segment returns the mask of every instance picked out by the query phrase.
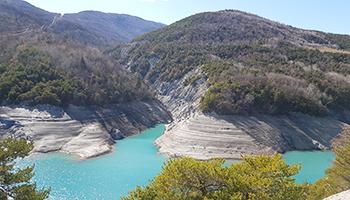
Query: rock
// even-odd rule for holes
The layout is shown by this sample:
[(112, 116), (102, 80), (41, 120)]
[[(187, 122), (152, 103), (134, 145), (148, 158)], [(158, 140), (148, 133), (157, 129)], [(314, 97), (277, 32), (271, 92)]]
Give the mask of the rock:
[(325, 200), (350, 200), (350, 190), (346, 190), (348, 191), (344, 191), (340, 193), (333, 195), (324, 199)]
[(115, 140), (120, 140), (124, 138), (122, 135), (121, 131), (118, 129), (112, 128), (110, 132), (111, 137)]
[(106, 108), (96, 107), (81, 107), (71, 106), (64, 108), (43, 105), (34, 107), (20, 106), (0, 106), (0, 140), (12, 135), (16, 138), (24, 138), (34, 140), (34, 148), (33, 153), (61, 152), (80, 155), (81, 158), (90, 158), (112, 152), (115, 143), (114, 139), (120, 139), (138, 134), (154, 125), (161, 123), (166, 123), (171, 120), (171, 116), (159, 101), (147, 101), (143, 102), (135, 102), (126, 104), (114, 105), (110, 105)]
[(340, 114), (334, 113), (329, 117), (320, 118), (299, 114), (293, 114), (280, 116), (258, 115), (245, 116), (231, 115), (203, 114), (198, 108), (200, 99), (206, 90), (205, 79), (198, 80), (196, 85), (190, 85), (184, 86), (183, 83), (188, 77), (201, 74), (201, 70), (198, 68), (185, 75), (182, 79), (174, 81), (170, 83), (163, 83), (156, 81), (155, 86), (159, 93), (159, 98), (173, 115), (174, 121), (166, 127), (165, 133), (154, 142), (159, 148), (159, 153), (171, 157), (189, 156), (199, 159), (209, 159), (213, 157), (223, 157), (229, 160), (241, 160), (240, 154), (253, 154), (258, 155), (263, 153), (272, 154), (295, 150), (330, 150), (330, 140), (342, 131), (342, 126), (349, 123), (350, 116), (350, 112), (344, 112)]

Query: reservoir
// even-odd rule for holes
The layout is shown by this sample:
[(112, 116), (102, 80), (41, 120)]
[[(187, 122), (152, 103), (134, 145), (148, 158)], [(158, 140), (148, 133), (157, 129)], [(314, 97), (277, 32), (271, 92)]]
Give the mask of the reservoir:
[[(24, 167), (24, 166), (35, 163), (35, 175), (33, 180), (37, 182), (38, 187), (51, 187), (52, 191), (49, 199), (55, 200), (72, 199), (92, 199), (118, 199), (122, 196), (126, 196), (128, 191), (135, 189), (137, 185), (148, 184), (148, 180), (153, 178), (157, 173), (161, 172), (161, 167), (167, 158), (156, 154), (158, 150), (153, 143), (155, 139), (162, 135), (165, 129), (164, 125), (158, 125), (146, 131), (140, 135), (122, 140), (118, 140), (113, 153), (101, 157), (83, 161), (78, 160), (77, 156), (55, 153), (42, 155), (26, 159), (17, 164)], [(286, 161), (289, 164), (302, 162), (302, 169), (296, 177), (297, 181), (301, 183), (305, 180), (313, 182), (319, 178), (324, 176), (324, 170), (330, 166), (330, 160), (334, 159), (332, 152), (312, 151), (294, 151), (285, 154), (283, 157)]]
[(57, 153), (47, 154), (24, 160), (20, 165), (35, 163), (35, 175), (33, 180), (36, 181), (39, 188), (43, 186), (48, 187), (50, 186), (52, 190), (49, 199), (59, 200), (68, 199), (72, 200), (74, 199), (78, 200), (85, 199), (89, 200), (102, 199), (108, 200), (113, 199), (118, 199), (122, 196), (126, 196), (128, 191), (135, 189), (137, 185), (147, 184), (149, 179), (153, 178), (161, 171), (161, 167), (167, 158), (156, 154), (158, 149), (153, 143), (155, 139), (162, 135), (165, 129), (165, 125), (158, 125), (146, 131), (140, 135), (122, 140), (118, 140), (113, 153), (100, 157), (83, 161), (79, 160), (77, 156), (61, 154)]
[(289, 165), (290, 165), (294, 163), (297, 164), (301, 162), (302, 166), (301, 170), (299, 172), (295, 177), (297, 182), (301, 183), (305, 181), (314, 183), (316, 180), (324, 176), (324, 170), (325, 170), (331, 166), (331, 161), (334, 161), (335, 156), (334, 155), (332, 151), (291, 151), (293, 152), (288, 152), (283, 155), (283, 160), (284, 158)]

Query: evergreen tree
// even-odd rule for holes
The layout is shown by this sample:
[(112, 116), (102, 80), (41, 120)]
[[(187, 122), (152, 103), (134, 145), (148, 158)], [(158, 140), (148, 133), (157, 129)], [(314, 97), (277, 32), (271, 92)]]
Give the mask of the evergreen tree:
[(36, 184), (30, 181), (34, 174), (33, 170), (35, 166), (29, 166), (25, 169), (21, 169), (15, 166), (16, 162), (15, 163), (16, 159), (21, 158), (27, 157), (29, 153), (34, 147), (32, 142), (28, 143), (25, 139), (15, 140), (11, 137), (0, 142), (0, 200), (12, 199), (19, 200), (39, 200), (46, 199), (49, 195), (50, 189), (45, 190), (44, 188), (38, 190)]
[(287, 165), (280, 154), (272, 157), (263, 154), (260, 156), (242, 156), (243, 163), (233, 164), (229, 167), (223, 166), (225, 160), (221, 158), (214, 159), (207, 161), (199, 161), (193, 158), (184, 157), (180, 159), (169, 159), (162, 168), (162, 172), (149, 182), (150, 184), (142, 187), (138, 186), (135, 190), (129, 192), (130, 197), (123, 197), (122, 200), (141, 200), (162, 199), (166, 200), (193, 199), (215, 199), (219, 200), (232, 199), (242, 200), (249, 199), (262, 199), (266, 200), (273, 199), (303, 199), (307, 190), (307, 185), (295, 183), (295, 179), (292, 176), (298, 173), (300, 169), (300, 164), (296, 165)]

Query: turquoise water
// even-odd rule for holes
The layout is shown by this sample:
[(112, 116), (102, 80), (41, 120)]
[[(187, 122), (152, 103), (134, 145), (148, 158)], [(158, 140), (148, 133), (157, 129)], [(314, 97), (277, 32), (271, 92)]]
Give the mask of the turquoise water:
[[(118, 141), (114, 153), (97, 158), (85, 161), (79, 161), (76, 156), (54, 153), (23, 160), (18, 165), (23, 166), (34, 163), (36, 175), (32, 178), (36, 181), (39, 187), (43, 186), (52, 188), (50, 199), (58, 200), (69, 199), (87, 199), (91, 200), (96, 199), (118, 199), (122, 196), (126, 196), (128, 191), (135, 189), (137, 185), (147, 184), (149, 179), (151, 179), (161, 171), (161, 167), (166, 159), (164, 156), (156, 155), (158, 149), (153, 144), (154, 140), (162, 134), (165, 128), (164, 125), (158, 125), (137, 136)], [(287, 160), (285, 161), (289, 164), (302, 162), (302, 169), (296, 177), (298, 182), (302, 182), (306, 180), (313, 182), (324, 175), (323, 171), (330, 165), (329, 160), (334, 158), (331, 152), (313, 151), (294, 151), (286, 154), (282, 157)]]
[(158, 149), (153, 143), (155, 139), (159, 137), (165, 130), (164, 125), (158, 125), (144, 132), (141, 135), (118, 141), (115, 147), (115, 152), (111, 154), (97, 158), (85, 161), (79, 161), (76, 156), (55, 153), (24, 160), (20, 165), (24, 166), (30, 163), (35, 163), (35, 173), (34, 179), (39, 187), (48, 186), (52, 188), (50, 199), (80, 199), (87, 199), (91, 200), (96, 199), (118, 199), (122, 196), (127, 195), (127, 192), (136, 188), (136, 185), (140, 185), (147, 184), (149, 179), (151, 179), (161, 171), (161, 167), (166, 159), (164, 156), (156, 155)]
[(324, 176), (324, 170), (330, 167), (331, 165), (331, 161), (333, 161), (335, 157), (331, 151), (292, 151), (283, 155), (283, 159), (285, 159), (287, 163), (291, 165), (291, 164), (295, 163), (297, 164), (301, 162), (302, 166), (301, 170), (299, 172), (295, 177), (297, 182), (301, 183), (305, 181), (305, 180), (309, 182), (313, 183), (318, 179)]

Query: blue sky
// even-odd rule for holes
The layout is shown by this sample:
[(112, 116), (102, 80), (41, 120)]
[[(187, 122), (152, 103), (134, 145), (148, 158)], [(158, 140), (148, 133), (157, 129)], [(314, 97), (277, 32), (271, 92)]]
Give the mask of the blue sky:
[(305, 29), (309, 29), (335, 33), (346, 34), (350, 35), (350, 1), (346, 0), (335, 0), (331, 1), (321, 0), (245, 0), (97, 0), (26, 0), (30, 3), (47, 11), (61, 13), (74, 13), (85, 10), (95, 10), (105, 12), (124, 14), (128, 14), (140, 17), (144, 19), (169, 24), (191, 15), (202, 12), (211, 11), (215, 11), (227, 9), (235, 9), (255, 14), (268, 19), (296, 27)]

